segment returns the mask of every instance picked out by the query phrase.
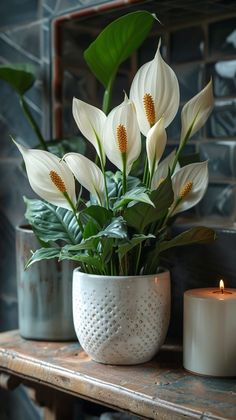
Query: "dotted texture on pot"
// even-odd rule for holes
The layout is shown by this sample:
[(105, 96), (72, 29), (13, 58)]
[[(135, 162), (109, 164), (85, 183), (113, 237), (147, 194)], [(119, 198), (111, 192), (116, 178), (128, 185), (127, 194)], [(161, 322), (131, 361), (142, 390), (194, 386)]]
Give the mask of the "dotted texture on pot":
[(157, 352), (165, 340), (170, 316), (170, 288), (168, 272), (153, 276), (149, 276), (112, 278), (84, 275), (75, 270), (73, 284), (73, 313), (76, 332), (81, 345), (84, 349), (95, 361), (114, 364), (129, 364), (142, 363), (152, 358)]

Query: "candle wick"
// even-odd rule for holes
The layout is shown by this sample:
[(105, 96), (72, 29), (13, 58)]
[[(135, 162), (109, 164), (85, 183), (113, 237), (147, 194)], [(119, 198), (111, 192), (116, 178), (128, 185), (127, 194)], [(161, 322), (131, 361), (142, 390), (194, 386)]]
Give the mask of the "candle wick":
[(225, 289), (221, 288), (221, 293), (224, 294), (224, 290)]

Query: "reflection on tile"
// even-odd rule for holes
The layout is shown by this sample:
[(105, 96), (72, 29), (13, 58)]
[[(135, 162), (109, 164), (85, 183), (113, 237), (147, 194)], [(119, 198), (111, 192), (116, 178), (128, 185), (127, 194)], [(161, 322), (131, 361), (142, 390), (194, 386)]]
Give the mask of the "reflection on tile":
[(233, 174), (234, 178), (236, 179), (236, 145), (233, 150), (233, 156), (232, 160)]
[(232, 137), (236, 136), (236, 100), (226, 100), (224, 101), (216, 101), (214, 110), (209, 119), (207, 125), (207, 137), (223, 138)]
[(0, 159), (11, 158), (20, 156), (19, 155), (19, 153), (13, 142), (11, 140), (10, 135), (12, 135), (15, 139), (15, 135), (16, 133), (11, 130), (7, 121), (3, 118), (2, 118), (0, 114), (0, 122), (1, 142), (0, 155)]
[(13, 0), (9, 1), (0, 1), (0, 26), (5, 27), (15, 25), (21, 25), (27, 22), (37, 19), (39, 14), (39, 0), (21, 0), (19, 4), (19, 0)]
[[(15, 329), (19, 328), (18, 327), (18, 312), (17, 314), (18, 309), (17, 302), (16, 298), (14, 298), (10, 296), (5, 296), (7, 295), (1, 296), (0, 294), (0, 331), (5, 331)], [(9, 279), (9, 273), (5, 273), (5, 278)], [(3, 276), (0, 278), (4, 278)], [(12, 260), (11, 263), (12, 265)]]
[(204, 34), (201, 26), (195, 26), (188, 28), (179, 30), (171, 33), (170, 46), (170, 54), (171, 62), (173, 63), (183, 62), (201, 59), (203, 57), (204, 47)]
[(32, 191), (25, 173), (21, 167), (22, 161), (20, 157), (19, 159), (5, 160), (0, 161), (0, 177), (1, 181), (0, 192), (0, 211), (10, 222), (12, 226), (14, 226), (22, 222), (23, 218), (24, 218), (25, 206), (23, 199), (23, 195), (30, 197), (35, 197), (35, 195)]
[(157, 35), (156, 33), (153, 37), (153, 35), (147, 38), (144, 42), (139, 48), (137, 52), (138, 60), (138, 68), (145, 63), (149, 61), (153, 60), (154, 57), (156, 52), (159, 40), (160, 38), (161, 40), (161, 44), (160, 51), (162, 56), (165, 61), (168, 61), (166, 56), (167, 54), (167, 48), (166, 43), (165, 34)]
[[(8, 126), (9, 133), (14, 137), (18, 136), (22, 138), (26, 142), (24, 143), (32, 146), (36, 145), (38, 142), (37, 138), (20, 105), (18, 97), (16, 93), (4, 82), (0, 81), (0, 96), (5, 98), (0, 105), (0, 112), (3, 119), (7, 122)], [(41, 125), (41, 121), (42, 115), (39, 114), (37, 106), (35, 109), (29, 105), (33, 115), (40, 127)]]
[(66, 13), (66, 11), (75, 7), (79, 8), (79, 1), (77, 0), (57, 0), (57, 5), (56, 3), (55, 11), (56, 13), (61, 12)]
[(25, 63), (27, 62), (33, 65), (38, 66), (40, 62), (41, 52), (40, 40), (41, 22), (37, 22), (36, 24), (27, 25), (27, 26), (0, 33), (0, 46), (1, 56), (6, 60), (12, 63)]
[(201, 160), (209, 160), (209, 171), (210, 177), (219, 178), (223, 179), (224, 178), (232, 178), (234, 175), (233, 171), (232, 156), (236, 146), (236, 142), (214, 142), (202, 143), (199, 145), (199, 149)]
[(57, 2), (57, 0), (43, 0), (42, 5), (42, 16), (46, 18), (53, 16), (54, 12)]
[(211, 76), (213, 80), (214, 95), (218, 97), (231, 96), (236, 96), (236, 60), (232, 60), (228, 61), (220, 61), (213, 64), (209, 64), (206, 68), (207, 80), (209, 80)]
[(223, 184), (219, 184), (210, 184), (204, 197), (198, 206), (199, 215), (202, 217), (210, 216), (225, 217), (231, 218), (233, 219), (235, 211), (235, 198), (236, 190), (235, 186)]
[(224, 20), (210, 24), (209, 27), (209, 51), (211, 55), (219, 54), (219, 53), (223, 55), (236, 54), (236, 18), (232, 18), (230, 19)]
[(182, 102), (186, 102), (199, 92), (202, 88), (203, 78), (203, 66), (197, 64), (193, 64), (189, 64), (174, 66), (173, 67), (179, 82), (180, 88), (180, 99)]
[[(15, 255), (15, 227), (8, 218), (4, 209), (0, 207), (0, 218), (1, 222), (0, 227), (0, 253), (1, 257), (0, 262), (0, 279), (7, 279), (7, 281), (1, 281), (0, 288), (0, 296), (5, 296), (5, 300), (10, 303), (16, 299), (16, 284)], [(1, 200), (3, 195), (0, 192)]]
[(171, 123), (167, 128), (166, 130), (167, 132), (167, 138), (170, 140), (179, 141), (180, 137), (181, 129), (181, 110), (179, 109), (174, 119)]
[(66, 137), (69, 137), (78, 133), (78, 130), (74, 121), (72, 113), (72, 104), (73, 96), (87, 102), (93, 104), (97, 106), (101, 106), (101, 102), (98, 97), (97, 83), (94, 77), (88, 69), (79, 69), (77, 73), (77, 68), (73, 73), (67, 71), (64, 73), (63, 82), (62, 100), (63, 106), (63, 132)]

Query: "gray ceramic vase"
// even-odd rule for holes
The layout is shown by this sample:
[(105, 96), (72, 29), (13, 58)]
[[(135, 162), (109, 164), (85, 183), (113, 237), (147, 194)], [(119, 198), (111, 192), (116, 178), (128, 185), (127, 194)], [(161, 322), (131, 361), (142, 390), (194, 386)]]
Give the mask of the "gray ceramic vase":
[(158, 351), (165, 340), (170, 318), (170, 272), (166, 271), (156, 275), (128, 276), (104, 276), (85, 274), (76, 269), (73, 275), (73, 312), (75, 329), (80, 344), (92, 359), (100, 363), (122, 365), (143, 363), (151, 359)]
[(73, 323), (72, 310), (72, 276), (74, 265), (71, 261), (64, 261), (59, 263), (56, 259), (40, 261), (36, 263), (27, 270), (24, 269), (25, 265), (31, 254), (31, 250), (39, 248), (40, 246), (32, 230), (26, 226), (16, 227), (16, 258), (19, 325), (19, 331), (21, 336), (27, 339), (32, 339), (52, 341), (64, 341), (76, 339)]

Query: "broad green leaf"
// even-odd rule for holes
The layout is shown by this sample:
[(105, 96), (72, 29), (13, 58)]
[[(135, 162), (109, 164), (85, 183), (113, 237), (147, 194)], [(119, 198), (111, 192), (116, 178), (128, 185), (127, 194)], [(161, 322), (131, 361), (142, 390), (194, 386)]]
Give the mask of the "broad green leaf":
[(105, 238), (101, 241), (102, 243), (101, 257), (105, 265), (106, 264), (110, 261), (110, 260), (113, 254), (114, 248), (113, 250), (114, 242), (115, 242), (114, 238)]
[(84, 224), (91, 218), (97, 222), (101, 229), (102, 227), (108, 223), (112, 216), (112, 212), (103, 207), (97, 205), (93, 205), (89, 207), (88, 207), (81, 211), (79, 216), (82, 223)]
[(96, 39), (88, 48), (84, 53), (84, 57), (91, 70), (100, 82), (107, 88), (109, 84), (114, 78), (120, 64), (126, 60), (143, 42), (151, 30), (155, 17), (155, 16), (146, 11), (137, 11), (125, 15), (117, 19), (110, 24), (100, 33)]
[(127, 229), (125, 219), (124, 221), (123, 217), (119, 216), (119, 217), (113, 219), (111, 223), (102, 231), (97, 235), (95, 236), (97, 237), (99, 236), (104, 237), (120, 239), (126, 239), (127, 237)]
[(138, 187), (140, 188), (136, 188), (131, 191), (129, 191), (125, 194), (118, 200), (114, 203), (113, 209), (116, 210), (127, 205), (128, 203), (133, 202), (141, 202), (154, 206), (154, 205), (150, 199), (148, 194), (145, 192), (147, 191), (145, 187)]
[(72, 251), (74, 252), (80, 250), (90, 250), (94, 249), (95, 250), (97, 248), (98, 240), (102, 238), (106, 238), (111, 239), (111, 238), (118, 239), (127, 239), (127, 233), (126, 224), (123, 218), (122, 217), (118, 217), (113, 219), (111, 223), (104, 229), (100, 231), (96, 234), (92, 236), (86, 238), (80, 243), (75, 245), (69, 246), (67, 246), (64, 248), (68, 251)]
[(188, 245), (198, 243), (208, 243), (214, 241), (216, 238), (216, 234), (214, 230), (209, 228), (203, 227), (194, 227), (178, 235), (174, 238), (168, 241), (164, 241), (160, 243), (159, 248), (160, 252), (162, 252), (168, 249), (173, 247), (180, 246)]
[(92, 250), (96, 250), (97, 244), (97, 238), (95, 237), (91, 237), (84, 240), (84, 241), (78, 244), (74, 245), (67, 245), (63, 247), (63, 250), (66, 252), (72, 252), (83, 251)]
[(134, 227), (138, 232), (143, 233), (146, 226), (161, 219), (166, 213), (173, 201), (174, 196), (173, 193), (171, 179), (169, 175), (160, 185), (159, 187), (150, 194), (150, 200), (154, 203), (155, 207), (149, 205), (144, 203), (139, 203), (131, 207), (126, 209), (124, 213), (124, 217), (127, 222), (128, 226)]
[[(123, 188), (122, 173), (118, 170), (115, 174), (107, 170), (106, 174), (108, 193), (108, 195), (110, 199), (117, 199), (121, 197), (123, 193)], [(135, 188), (141, 186), (141, 182), (139, 178), (131, 176), (127, 176), (127, 192), (131, 191)]]
[(80, 262), (84, 264), (86, 264), (91, 267), (98, 270), (98, 271), (102, 271), (103, 269), (103, 265), (100, 259), (97, 255), (92, 256), (84, 253), (78, 254), (80, 253), (75, 254), (62, 250), (59, 260), (62, 261), (60, 260), (68, 259)]
[(60, 256), (60, 248), (40, 248), (33, 253), (31, 257), (28, 261), (25, 267), (25, 268), (29, 268), (34, 263), (42, 260), (55, 258)]
[(140, 244), (144, 241), (148, 239), (154, 239), (155, 237), (154, 235), (150, 234), (148, 235), (135, 235), (127, 242), (118, 246), (118, 250), (119, 258), (122, 259), (127, 252), (128, 252), (136, 246)]
[(73, 213), (66, 209), (57, 207), (41, 200), (35, 199), (27, 199), (25, 196), (24, 198), (27, 208), (25, 215), (26, 218), (32, 227), (37, 237), (41, 240), (45, 242), (53, 241), (62, 240), (70, 244), (75, 244), (79, 242), (81, 238), (80, 230), (76, 219)]
[(28, 90), (29, 90), (35, 81), (35, 77), (33, 73), (33, 69), (32, 66), (26, 64), (22, 65), (1, 65), (0, 68), (0, 79), (3, 80), (9, 84), (18, 94), (23, 95)]
[(99, 226), (96, 221), (92, 220), (94, 219), (89, 219), (85, 226), (83, 233), (83, 237), (85, 240), (95, 236), (99, 231)]

